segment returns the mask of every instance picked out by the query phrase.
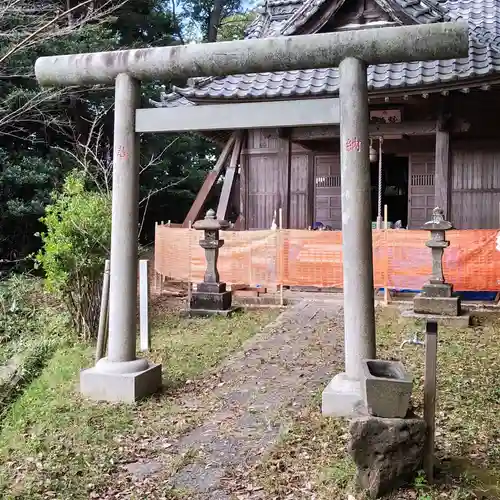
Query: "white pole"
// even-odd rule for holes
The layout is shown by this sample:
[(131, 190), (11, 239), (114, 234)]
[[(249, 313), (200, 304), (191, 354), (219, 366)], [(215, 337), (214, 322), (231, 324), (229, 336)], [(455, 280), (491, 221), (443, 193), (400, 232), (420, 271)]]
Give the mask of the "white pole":
[[(158, 292), (158, 273), (156, 269), (156, 267), (154, 264), (154, 285), (153, 283), (154, 289), (154, 293), (157, 294)], [(155, 237), (154, 254), (156, 257), (156, 246), (158, 227), (158, 222), (155, 221)]]
[[(282, 237), (281, 233), (283, 225), (282, 209), (280, 206), (279, 211), (279, 227), (278, 234), (279, 238), (278, 242), (281, 243)], [(279, 268), (281, 275), (283, 272), (283, 257), (281, 245), (280, 243), (278, 246), (279, 254), (279, 256), (278, 256), (280, 264)], [(280, 281), (280, 305), (283, 306), (284, 304), (284, 296), (283, 283), (281, 278)]]
[(140, 351), (148, 351), (150, 348), (149, 323), (149, 294), (148, 271), (148, 260), (140, 260), (139, 263), (140, 291)]
[[(390, 293), (388, 287), (388, 280), (389, 282), (388, 275), (389, 270), (388, 259), (388, 255), (386, 255), (385, 271), (384, 296), (384, 301), (385, 305), (388, 305), (390, 298)], [(388, 251), (387, 231), (388, 229), (388, 207), (386, 203), (384, 206), (384, 231), (385, 229), (384, 235), (385, 247), (387, 253)]]

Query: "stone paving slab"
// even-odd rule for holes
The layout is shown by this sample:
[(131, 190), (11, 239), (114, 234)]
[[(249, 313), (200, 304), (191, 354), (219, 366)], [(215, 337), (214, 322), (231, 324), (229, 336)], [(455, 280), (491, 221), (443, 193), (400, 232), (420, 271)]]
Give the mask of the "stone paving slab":
[(209, 500), (222, 500), (230, 498), (224, 488), (224, 477), (233, 468), (252, 464), (267, 451), (278, 438), (285, 424), (279, 418), (280, 410), (291, 408), (298, 411), (334, 374), (343, 356), (341, 341), (343, 331), (341, 302), (331, 302), (303, 301), (287, 310), (271, 325), (265, 328), (245, 345), (241, 352), (229, 359), (220, 370), (221, 383), (214, 391), (214, 396), (221, 401), (220, 409), (200, 426), (181, 438), (169, 451), (172, 455), (194, 451), (196, 458), (177, 472), (170, 480), (173, 487), (190, 489), (199, 498)]

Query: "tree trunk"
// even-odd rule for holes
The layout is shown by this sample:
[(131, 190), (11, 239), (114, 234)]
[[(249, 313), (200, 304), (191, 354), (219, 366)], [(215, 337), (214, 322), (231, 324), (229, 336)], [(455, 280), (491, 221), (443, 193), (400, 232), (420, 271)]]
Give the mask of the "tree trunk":
[(210, 15), (207, 38), (207, 42), (215, 42), (217, 38), (217, 34), (219, 25), (221, 20), (222, 11), (224, 3), (224, 0), (214, 0), (213, 8)]

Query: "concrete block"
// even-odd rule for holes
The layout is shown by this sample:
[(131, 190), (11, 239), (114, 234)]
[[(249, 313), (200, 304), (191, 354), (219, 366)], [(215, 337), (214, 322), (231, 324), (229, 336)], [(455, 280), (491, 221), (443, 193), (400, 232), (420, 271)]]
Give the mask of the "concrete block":
[(433, 321), (437, 322), (439, 326), (445, 327), (462, 328), (466, 328), (470, 326), (471, 320), (471, 315), (467, 313), (461, 314), (458, 316), (446, 316), (442, 315), (422, 314), (416, 313), (410, 310), (401, 312), (401, 316), (404, 317), (409, 318), (417, 320), (428, 321)]
[(197, 285), (197, 292), (218, 293), (222, 293), (226, 292), (226, 283), (222, 282), (216, 283), (210, 283), (202, 282)]
[(427, 283), (423, 286), (422, 291), (422, 295), (428, 297), (445, 297), (447, 298), (452, 297), (453, 289), (452, 285), (448, 284)]
[(100, 401), (133, 403), (158, 391), (162, 384), (162, 369), (160, 364), (155, 364), (149, 363), (149, 367), (144, 371), (129, 373), (115, 373), (102, 371), (98, 366), (80, 371), (80, 391), (82, 395), (96, 401)]
[(418, 294), (414, 299), (414, 312), (421, 314), (431, 314), (453, 316), (460, 316), (460, 297), (428, 297)]
[(405, 369), (402, 363), (398, 361), (378, 360), (362, 360), (362, 381), (363, 399), (370, 415), (385, 418), (401, 418), (405, 417), (408, 409), (412, 391), (413, 381), (411, 376)]
[(326, 416), (346, 417), (350, 418), (367, 416), (368, 412), (364, 401), (360, 381), (349, 379), (345, 373), (340, 373), (333, 378), (324, 390), (322, 394), (322, 414)]

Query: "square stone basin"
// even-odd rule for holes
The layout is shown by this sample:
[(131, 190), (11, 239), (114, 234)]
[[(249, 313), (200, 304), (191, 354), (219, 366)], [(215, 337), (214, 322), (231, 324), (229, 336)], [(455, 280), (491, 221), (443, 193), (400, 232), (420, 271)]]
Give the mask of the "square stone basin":
[(406, 370), (401, 362), (397, 361), (367, 359), (362, 361), (362, 388), (364, 401), (369, 413), (374, 416), (386, 418), (405, 418), (408, 409), (412, 391), (413, 381), (412, 377)]

